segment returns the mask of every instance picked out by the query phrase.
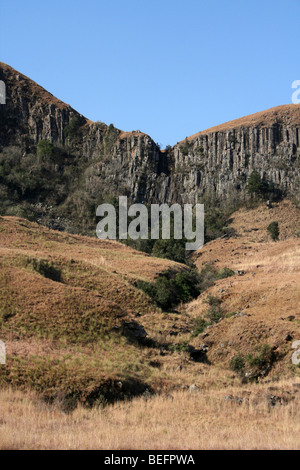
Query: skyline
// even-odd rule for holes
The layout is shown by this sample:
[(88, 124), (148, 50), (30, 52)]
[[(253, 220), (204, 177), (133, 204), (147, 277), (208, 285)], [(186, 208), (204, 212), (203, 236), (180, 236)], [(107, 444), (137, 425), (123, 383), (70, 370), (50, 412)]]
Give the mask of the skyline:
[(30, 78), (89, 119), (103, 121), (125, 131), (139, 130), (148, 134), (163, 147), (174, 144), (188, 136), (217, 125), (277, 106), (292, 103), (292, 82), (300, 79), (299, 66), (299, 32), (298, 23), (300, 4), (294, 0), (286, 2), (264, 0), (263, 4), (255, 0), (249, 5), (242, 5), (236, 0), (221, 2), (155, 0), (149, 4), (132, 0), (126, 3), (120, 0), (109, 2), (90, 0), (83, 5), (78, 1), (53, 2), (40, 4), (35, 0), (24, 4), (19, 0), (3, 0), (1, 8), (5, 20), (0, 31), (1, 60)]

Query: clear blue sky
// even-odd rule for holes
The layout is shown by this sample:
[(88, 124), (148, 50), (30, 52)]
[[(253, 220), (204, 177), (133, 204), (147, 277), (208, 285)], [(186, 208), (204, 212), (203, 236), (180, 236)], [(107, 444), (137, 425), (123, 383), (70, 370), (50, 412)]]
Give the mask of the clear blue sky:
[(291, 83), (300, 78), (300, 0), (253, 0), (248, 2), (240, 0), (148, 0), (51, 0), (1, 0), (0, 59), (36, 81), (60, 99), (68, 103), (88, 118), (105, 122), (124, 130), (139, 129), (151, 135), (154, 140), (163, 145), (173, 144), (191, 134), (226, 121), (282, 104), (291, 103)]

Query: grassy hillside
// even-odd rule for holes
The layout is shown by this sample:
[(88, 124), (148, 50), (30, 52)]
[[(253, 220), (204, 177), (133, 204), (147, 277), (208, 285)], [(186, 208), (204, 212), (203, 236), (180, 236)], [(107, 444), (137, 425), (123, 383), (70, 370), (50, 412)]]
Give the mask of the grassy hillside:
[[(234, 276), (217, 282), (188, 306), (188, 311), (195, 319), (204, 318), (207, 322), (207, 313), (211, 315), (214, 307), (219, 315), (219, 320), (210, 331), (205, 332), (205, 342), (212, 344), (207, 356), (215, 363), (225, 363), (228, 367), (232, 356), (242, 354), (246, 359), (249, 354), (254, 355), (260, 354), (255, 350), (264, 344), (271, 346), (274, 362), (270, 373), (279, 377), (291, 370), (291, 342), (300, 338), (300, 241), (299, 237), (300, 221), (300, 210), (290, 202), (286, 200), (270, 209), (263, 205), (253, 209), (238, 211), (232, 215), (231, 226), (234, 231), (233, 238), (215, 240), (205, 245), (201, 251), (195, 254), (195, 263), (200, 270), (208, 266), (213, 270), (225, 265), (236, 273)], [(267, 230), (268, 225), (275, 220), (279, 222), (280, 236), (277, 242), (272, 241)]]
[[(144, 391), (154, 369), (150, 367), (151, 358), (147, 358), (148, 351), (141, 348), (140, 341), (145, 335), (143, 323), (163, 315), (157, 305), (135, 285), (137, 281), (153, 281), (159, 274), (168, 270), (179, 272), (188, 270), (185, 266), (166, 260), (152, 258), (116, 242), (102, 241), (52, 231), (22, 219), (6, 217), (0, 219), (0, 251), (1, 255), (0, 292), (0, 311), (1, 339), (6, 342), (8, 361), (6, 368), (1, 368), (1, 382), (23, 387), (32, 387), (52, 399), (60, 393), (85, 400), (108, 400)], [(120, 380), (125, 383), (118, 389), (114, 384)]]
[[(0, 430), (0, 448), (110, 448), (112, 441), (115, 448), (196, 448), (261, 448), (261, 438), (265, 435), (264, 448), (278, 448), (284, 439), (284, 448), (297, 448), (294, 436), (298, 421), (299, 367), (291, 363), (293, 341), (300, 339), (300, 268), (299, 209), (287, 199), (269, 210), (264, 204), (252, 209), (241, 209), (232, 215), (227, 236), (207, 243), (193, 258), (199, 273), (195, 278), (200, 294), (197, 298), (174, 305), (165, 312), (154, 298), (147, 294), (149, 286), (169, 286), (164, 273), (168, 272), (172, 282), (192, 272), (187, 266), (164, 259), (157, 259), (116, 242), (99, 240), (53, 231), (22, 219), (11, 217), (0, 217), (0, 337), (7, 345), (7, 365), (0, 368), (1, 408), (4, 423)], [(271, 241), (267, 228), (274, 219), (279, 223), (279, 241)], [(19, 433), (13, 431), (15, 420), (22, 408), (24, 414)], [(122, 404), (118, 401), (137, 396), (143, 396)], [(54, 437), (51, 425), (54, 419), (57, 424)], [(199, 422), (208, 432), (199, 434)], [(174, 437), (181, 428), (180, 442)], [(88, 412), (86, 405), (97, 407)], [(181, 436), (188, 427), (187, 438)]]

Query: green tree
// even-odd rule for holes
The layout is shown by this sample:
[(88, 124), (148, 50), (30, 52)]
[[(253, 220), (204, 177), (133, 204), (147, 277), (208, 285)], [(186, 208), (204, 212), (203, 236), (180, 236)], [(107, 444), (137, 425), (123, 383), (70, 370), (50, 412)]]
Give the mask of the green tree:
[(37, 156), (40, 162), (51, 160), (54, 154), (54, 147), (52, 143), (50, 141), (46, 140), (40, 140), (37, 146)]
[(254, 170), (249, 177), (247, 183), (247, 188), (248, 192), (252, 195), (255, 194), (259, 196), (263, 196), (268, 190), (268, 184), (261, 177), (259, 173), (255, 170)]
[(81, 123), (82, 124), (80, 119), (79, 116), (76, 116), (72, 117), (68, 124), (65, 127), (63, 132), (66, 139), (67, 138), (72, 138), (76, 137), (79, 133), (79, 128), (81, 127)]
[(152, 255), (156, 257), (170, 259), (174, 261), (182, 263), (186, 263), (186, 259), (185, 240), (177, 240), (171, 239), (169, 240), (161, 239), (155, 241), (152, 251)]
[(180, 152), (185, 156), (187, 156), (191, 147), (191, 142), (189, 142), (187, 136), (184, 142), (185, 143), (182, 143), (179, 147)]
[(277, 241), (279, 238), (279, 226), (278, 222), (274, 221), (272, 222), (271, 222), (267, 228), (267, 230), (269, 233), (273, 241)]

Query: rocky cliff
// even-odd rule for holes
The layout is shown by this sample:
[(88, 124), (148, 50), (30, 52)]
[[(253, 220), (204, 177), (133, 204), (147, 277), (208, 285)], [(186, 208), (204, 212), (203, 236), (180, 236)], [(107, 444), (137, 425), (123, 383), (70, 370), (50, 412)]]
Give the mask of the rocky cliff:
[(278, 107), (217, 126), (190, 137), (174, 147), (175, 165), (175, 172), (181, 174), (181, 184), (184, 189), (183, 193), (194, 200), (207, 193), (215, 194), (218, 199), (232, 198), (234, 194), (245, 194), (246, 181), (253, 170), (257, 170), (263, 178), (287, 193), (296, 196), (300, 191), (300, 105), (287, 105)]
[[(297, 197), (300, 193), (300, 105), (281, 106), (215, 127), (198, 133), (164, 151), (147, 135), (139, 131), (124, 132), (100, 122), (91, 122), (28, 78), (5, 64), (0, 63), (0, 80), (5, 81), (7, 92), (6, 105), (0, 105), (0, 142), (2, 155), (12, 148), (24, 156), (36, 154), (36, 147), (41, 140), (47, 140), (60, 150), (61, 157), (55, 167), (58, 177), (62, 177), (74, 162), (79, 169), (78, 187), (97, 202), (97, 195), (127, 195), (135, 202), (197, 202), (213, 199), (220, 202), (245, 197), (247, 179), (255, 168), (262, 177), (286, 193)], [(38, 191), (34, 197), (39, 200)]]

